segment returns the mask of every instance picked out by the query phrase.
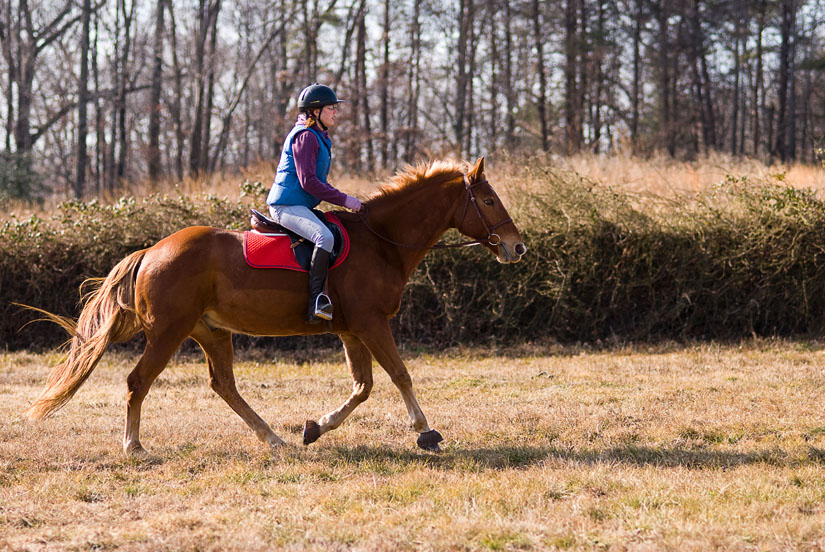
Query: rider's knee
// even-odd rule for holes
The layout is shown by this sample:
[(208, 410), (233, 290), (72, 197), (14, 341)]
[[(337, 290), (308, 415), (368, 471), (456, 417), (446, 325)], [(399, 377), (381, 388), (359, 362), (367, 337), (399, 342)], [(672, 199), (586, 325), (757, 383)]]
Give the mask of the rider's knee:
[(317, 247), (331, 253), (334, 246), (334, 237), (331, 231), (325, 226), (323, 226), (318, 228), (318, 229), (313, 236), (313, 241)]

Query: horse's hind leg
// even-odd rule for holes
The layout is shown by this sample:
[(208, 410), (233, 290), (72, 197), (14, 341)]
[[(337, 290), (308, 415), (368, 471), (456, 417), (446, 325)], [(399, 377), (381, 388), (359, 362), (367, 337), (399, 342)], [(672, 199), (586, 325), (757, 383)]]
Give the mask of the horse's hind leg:
[(201, 322), (194, 329), (191, 336), (202, 348), (206, 356), (208, 364), (210, 377), (210, 386), (252, 429), (260, 440), (274, 447), (286, 444), (283, 440), (274, 433), (270, 427), (248, 404), (241, 396), (237, 390), (233, 372), (233, 347), (230, 332), (220, 329), (212, 330)]
[(132, 456), (139, 455), (146, 452), (139, 441), (139, 431), (142, 403), (155, 379), (164, 369), (182, 341), (184, 336), (166, 338), (148, 339), (143, 353), (136, 366), (127, 378), (127, 409), (123, 447), (126, 454)]
[(304, 444), (308, 445), (316, 440), (324, 433), (339, 426), (351, 413), (356, 407), (368, 398), (373, 386), (372, 367), (372, 355), (360, 339), (352, 335), (340, 335), (341, 340), (344, 344), (348, 364), (353, 380), (353, 392), (342, 406), (322, 417), (317, 423), (311, 420), (305, 421), (303, 440)]

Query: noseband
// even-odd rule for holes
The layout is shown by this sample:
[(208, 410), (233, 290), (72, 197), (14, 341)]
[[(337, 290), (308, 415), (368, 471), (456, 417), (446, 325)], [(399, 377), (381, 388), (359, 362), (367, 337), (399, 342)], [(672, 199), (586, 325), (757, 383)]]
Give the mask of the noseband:
[(468, 174), (464, 174), (463, 179), (466, 191), (463, 213), (459, 227), (462, 226), (469, 210), (469, 204), (473, 205), (480, 220), (487, 233), (487, 237), (482, 240), (476, 240), (453, 244), (435, 244), (431, 246), (419, 246), (397, 242), (378, 233), (369, 225), (361, 212), (358, 213), (359, 218), (369, 231), (381, 239), (387, 242), (397, 246), (414, 249), (441, 249), (476, 246), (486, 243), (491, 246), (498, 246), (501, 242), (501, 237), (493, 231), (506, 224), (513, 222), (510, 217), (495, 224), (491, 225), (483, 213), (479, 205), (473, 189), (477, 186), (489, 183), (486, 179), (480, 180), (470, 185)]

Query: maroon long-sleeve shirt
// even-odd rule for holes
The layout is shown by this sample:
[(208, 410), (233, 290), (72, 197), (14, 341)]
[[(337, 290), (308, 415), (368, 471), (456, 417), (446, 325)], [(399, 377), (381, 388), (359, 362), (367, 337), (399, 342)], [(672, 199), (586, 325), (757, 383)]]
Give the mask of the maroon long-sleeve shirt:
[[(345, 206), (346, 194), (338, 190), (328, 183), (321, 180), (316, 174), (317, 156), (321, 146), (316, 136), (311, 132), (300, 132), (294, 137), (292, 145), (292, 151), (298, 179), (303, 189), (316, 198), (339, 206)], [(300, 114), (295, 125), (305, 125), (307, 120), (306, 115)], [(324, 130), (316, 123), (311, 127), (317, 131), (323, 133), (325, 137), (329, 137), (328, 132)]]

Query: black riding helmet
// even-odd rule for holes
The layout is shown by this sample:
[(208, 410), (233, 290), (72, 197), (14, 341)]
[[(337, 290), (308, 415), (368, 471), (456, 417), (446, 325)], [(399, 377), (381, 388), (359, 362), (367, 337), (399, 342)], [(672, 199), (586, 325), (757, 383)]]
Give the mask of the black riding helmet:
[(324, 107), (324, 106), (337, 104), (343, 101), (338, 99), (334, 91), (330, 87), (317, 83), (315, 83), (301, 90), (298, 101), (298, 106), (299, 110), (307, 110)]

